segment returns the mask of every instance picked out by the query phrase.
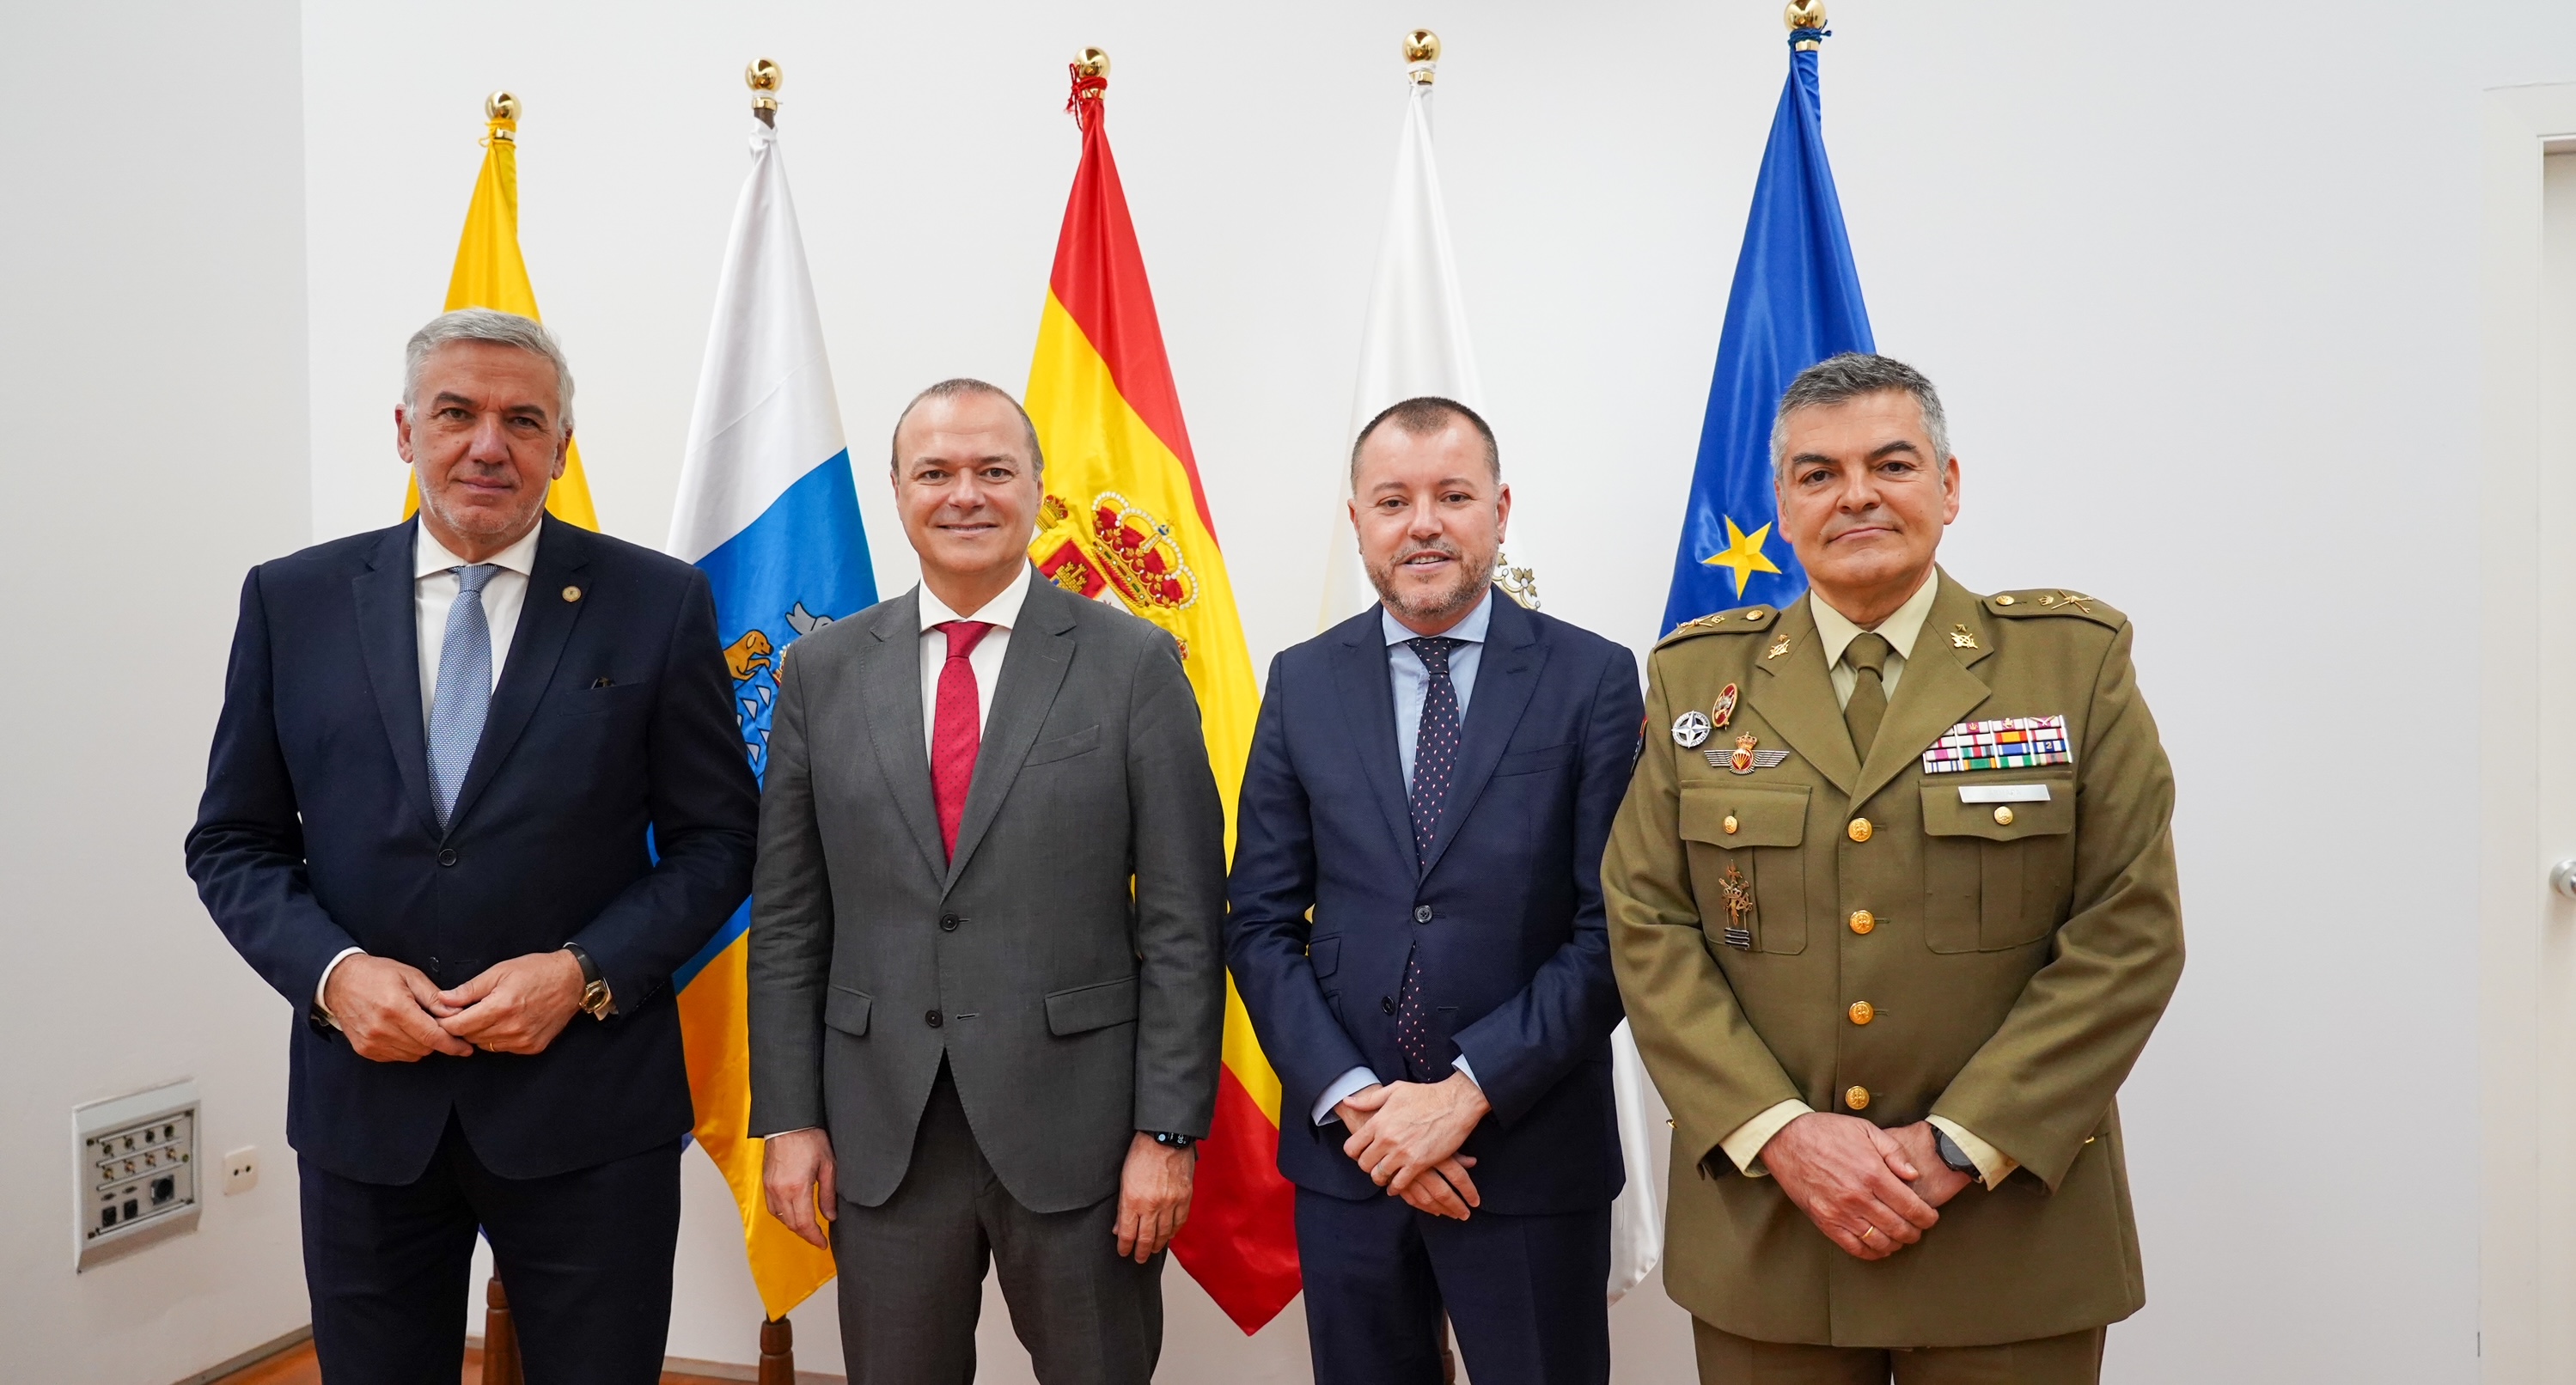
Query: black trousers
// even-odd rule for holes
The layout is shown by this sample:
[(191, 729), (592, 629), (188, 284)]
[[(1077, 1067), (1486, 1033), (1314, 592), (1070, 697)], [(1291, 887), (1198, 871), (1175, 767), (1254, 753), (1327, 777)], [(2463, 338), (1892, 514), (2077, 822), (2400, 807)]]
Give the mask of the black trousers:
[(1440, 1319), (1445, 1310), (1456, 1332), (1468, 1377), (1478, 1385), (1605, 1385), (1609, 1378), (1608, 1299), (1610, 1207), (1570, 1214), (1510, 1216), (1478, 1209), (1464, 1222), (1421, 1213), (1391, 1195), (1354, 1203), (1301, 1188), (1296, 1193), (1296, 1222), (1314, 1377), (1332, 1385), (1440, 1385)]
[(452, 1115), (439, 1148), (421, 1179), (406, 1185), (365, 1184), (300, 1161), (302, 1236), (316, 1351), (325, 1385), (454, 1385), (461, 1372), (471, 1259), (478, 1226), (493, 1246), (498, 1273), (506, 1287), (530, 1385), (657, 1385), (664, 1356), (680, 1210), (679, 1141), (583, 1170), (539, 1179), (507, 1180), (484, 1168)]

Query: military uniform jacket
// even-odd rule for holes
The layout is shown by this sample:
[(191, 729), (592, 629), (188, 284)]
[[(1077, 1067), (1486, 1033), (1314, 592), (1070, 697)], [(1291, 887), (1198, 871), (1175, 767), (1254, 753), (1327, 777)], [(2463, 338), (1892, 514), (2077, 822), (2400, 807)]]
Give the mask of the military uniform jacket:
[[(2169, 764), (2133, 677), (2129, 624), (2102, 602), (2047, 590), (1979, 598), (1938, 573), (1940, 586), (1865, 764), (1853, 752), (1807, 599), (1700, 619), (1668, 636), (1650, 659), (1645, 748), (1604, 857), (1604, 887), (1617, 977), (1645, 1063), (1674, 1115), (1666, 1283), (1674, 1300), (1717, 1328), (1761, 1340), (1875, 1347), (1978, 1345), (2047, 1337), (2124, 1319), (2145, 1301), (2114, 1097), (2167, 1003), (2183, 963)], [(1753, 1116), (1787, 1099), (1894, 1128), (1940, 1113), (2021, 1163), (1999, 1188), (1966, 1187), (1919, 1242), (1878, 1263), (1858, 1261), (1830, 1243), (1772, 1180), (1735, 1170), (1718, 1143)], [(1974, 723), (2064, 717), (2065, 763), (2029, 763), (2031, 742)], [(1674, 723), (1691, 711), (1721, 722), (1696, 749), (1677, 744)], [(1935, 773), (1926, 751), (1971, 767)]]

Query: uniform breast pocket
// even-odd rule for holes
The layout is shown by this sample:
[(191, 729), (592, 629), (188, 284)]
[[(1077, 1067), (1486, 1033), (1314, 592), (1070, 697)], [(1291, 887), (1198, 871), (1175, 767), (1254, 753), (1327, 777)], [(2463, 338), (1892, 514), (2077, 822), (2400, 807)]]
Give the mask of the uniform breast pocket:
[(2041, 941), (2060, 923), (2072, 888), (2075, 819), (2074, 780), (2071, 774), (1928, 783), (1920, 789), (1925, 832), (1925, 937), (1932, 951), (1949, 953), (2004, 950)]
[(1743, 949), (1782, 954), (1802, 953), (1807, 943), (1807, 893), (1800, 851), (1810, 792), (1805, 786), (1756, 786), (1704, 782), (1683, 784), (1679, 807), (1679, 830), (1687, 851), (1694, 896), (1710, 941)]

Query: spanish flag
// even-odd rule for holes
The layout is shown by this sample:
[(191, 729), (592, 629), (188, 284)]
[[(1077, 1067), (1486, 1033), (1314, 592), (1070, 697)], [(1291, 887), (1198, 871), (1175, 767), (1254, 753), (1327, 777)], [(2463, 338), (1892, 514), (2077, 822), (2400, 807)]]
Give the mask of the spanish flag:
[[(1082, 152), (1061, 232), (1025, 400), (1047, 460), (1039, 531), (1030, 552), (1042, 573), (1068, 591), (1111, 601), (1173, 633), (1197, 696), (1214, 773), (1231, 822), (1255, 723), (1259, 701), (1235, 600), (1183, 421), (1140, 251), (1103, 126), (1107, 60), (1088, 54), (1075, 68), (1071, 109), (1083, 133)], [(1300, 1290), (1291, 1187), (1276, 1170), (1281, 1084), (1260, 1050), (1247, 1013), (1229, 981), (1216, 1124), (1201, 1148), (1191, 1215), (1172, 1247), (1181, 1264), (1248, 1335), (1273, 1318)]]
[[(465, 220), (443, 313), (471, 307), (491, 309), (542, 320), (518, 241), (518, 183), (515, 154), (518, 101), (507, 93), (496, 93), (487, 102), (486, 153)], [(565, 473), (550, 487), (545, 506), (550, 515), (595, 532), (599, 527), (576, 444), (568, 446)], [(417, 477), (408, 482), (404, 518), (418, 511)]]

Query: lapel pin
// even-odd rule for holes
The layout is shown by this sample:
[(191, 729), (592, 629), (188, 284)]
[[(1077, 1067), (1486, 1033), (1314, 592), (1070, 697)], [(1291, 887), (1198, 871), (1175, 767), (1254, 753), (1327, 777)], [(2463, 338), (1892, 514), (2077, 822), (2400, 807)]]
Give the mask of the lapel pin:
[(1696, 709), (1685, 711), (1673, 724), (1670, 732), (1675, 743), (1685, 749), (1697, 748), (1707, 740), (1712, 730), (1710, 718)]
[(1723, 730), (1728, 726), (1738, 702), (1739, 691), (1737, 685), (1730, 683), (1724, 687), (1711, 710), (1708, 722), (1713, 729)]
[(1766, 659), (1776, 659), (1786, 654), (1791, 646), (1791, 639), (1788, 635), (1784, 634), (1767, 650)]
[(1949, 636), (1955, 649), (1978, 649), (1979, 645), (1974, 635), (1962, 624), (1955, 624)]
[(580, 601), (582, 594), (582, 589), (576, 585), (568, 585), (562, 589), (561, 595), (563, 600), (568, 603)]

